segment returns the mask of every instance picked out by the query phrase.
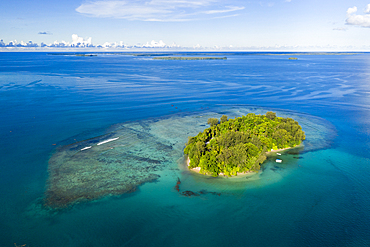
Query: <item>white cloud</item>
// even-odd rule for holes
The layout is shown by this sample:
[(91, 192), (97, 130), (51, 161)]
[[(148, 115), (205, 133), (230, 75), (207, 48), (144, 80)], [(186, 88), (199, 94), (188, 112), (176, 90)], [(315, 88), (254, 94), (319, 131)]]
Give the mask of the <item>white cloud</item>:
[(206, 11), (203, 13), (208, 14), (212, 14), (225, 13), (239, 10), (243, 10), (245, 8), (243, 7), (231, 6), (227, 6), (226, 9), (220, 10), (212, 10)]
[(347, 18), (346, 23), (350, 25), (354, 25), (364, 27), (370, 27), (370, 15), (351, 15), (351, 16)]
[(370, 5), (369, 3), (366, 7), (365, 12), (367, 14), (369, 14), (370, 12)]
[(369, 3), (366, 7), (364, 15), (360, 15), (356, 14), (357, 10), (357, 8), (355, 5), (353, 8), (349, 8), (347, 11), (348, 18), (346, 20), (346, 24), (351, 25), (353, 25), (363, 27), (370, 28), (370, 5)]
[(149, 43), (148, 41), (147, 44), (143, 45), (143, 47), (151, 48), (160, 47), (164, 47), (167, 45), (161, 40), (158, 42), (157, 42), (153, 40)]
[(84, 38), (78, 36), (77, 34), (73, 34), (72, 37), (72, 41), (71, 45), (76, 46), (80, 45), (82, 46), (86, 46), (91, 45), (92, 38), (90, 37), (85, 40)]
[(219, 19), (226, 18), (235, 17), (239, 15), (240, 14), (234, 14), (232, 15), (226, 15), (213, 17), (212, 19)]
[(200, 0), (196, 1), (182, 0), (153, 0), (149, 2), (146, 2), (146, 4), (161, 6), (163, 5), (181, 7), (188, 7), (203, 6), (207, 6), (217, 1), (215, 0)]
[(348, 8), (347, 13), (349, 15), (350, 15), (357, 12), (357, 7), (355, 6), (352, 8)]
[(155, 21), (188, 21), (196, 19), (210, 18), (205, 16), (205, 14), (212, 15), (222, 15), (223, 13), (243, 10), (245, 7), (235, 6), (229, 6), (221, 5), (218, 1), (220, 0), (139, 0), (135, 1), (115, 0), (99, 0), (85, 3), (76, 8), (77, 12), (94, 17), (103, 17), (118, 18), (130, 20)]

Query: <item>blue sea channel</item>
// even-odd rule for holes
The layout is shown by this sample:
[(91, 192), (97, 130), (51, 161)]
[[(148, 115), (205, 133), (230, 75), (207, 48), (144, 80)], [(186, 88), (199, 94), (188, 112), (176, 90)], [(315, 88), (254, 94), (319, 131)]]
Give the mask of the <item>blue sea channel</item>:
[[(151, 56), (120, 53), (97, 53), (93, 56), (23, 52), (2, 52), (0, 59), (0, 246), (50, 247), (177, 246), (370, 246), (370, 53), (344, 54), (296, 54), (268, 53), (182, 54), (189, 57), (210, 56), (228, 58), (224, 60), (153, 60)], [(187, 169), (182, 151), (188, 138), (208, 127), (207, 117), (237, 117), (251, 112), (262, 114), (272, 110), (279, 116), (291, 117), (299, 121), (307, 136), (303, 148), (282, 152), (282, 163), (275, 163), (275, 156), (269, 157), (258, 174), (233, 178), (213, 178), (194, 173)], [(85, 198), (61, 207), (50, 207), (47, 200), (56, 187), (60, 191), (72, 188), (86, 194)], [(107, 140), (112, 140), (99, 146), (95, 146)]]

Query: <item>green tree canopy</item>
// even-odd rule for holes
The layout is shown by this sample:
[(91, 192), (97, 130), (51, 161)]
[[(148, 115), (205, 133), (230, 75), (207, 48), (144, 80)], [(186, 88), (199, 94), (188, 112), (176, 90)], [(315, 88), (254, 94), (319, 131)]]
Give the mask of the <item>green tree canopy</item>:
[(271, 111), (270, 111), (266, 113), (266, 117), (271, 120), (275, 119), (276, 117), (276, 113), (275, 113)]
[(208, 123), (211, 127), (217, 125), (219, 122), (220, 121), (216, 118), (209, 118), (207, 122), (207, 125)]
[(229, 118), (225, 115), (223, 115), (220, 119), (220, 123), (223, 123), (227, 121), (228, 119)]
[(189, 168), (200, 167), (203, 174), (210, 174), (217, 177), (220, 173), (231, 176), (241, 172), (258, 171), (261, 165), (266, 159), (266, 151), (273, 149), (279, 149), (293, 147), (299, 145), (305, 138), (305, 134), (298, 122), (290, 118), (285, 118), (277, 117), (275, 112), (267, 112), (266, 115), (257, 115), (250, 113), (245, 116), (227, 120), (227, 116), (223, 115), (219, 124), (218, 118), (209, 118), (207, 123), (212, 127), (204, 130), (194, 137), (190, 137), (184, 150), (190, 160)]

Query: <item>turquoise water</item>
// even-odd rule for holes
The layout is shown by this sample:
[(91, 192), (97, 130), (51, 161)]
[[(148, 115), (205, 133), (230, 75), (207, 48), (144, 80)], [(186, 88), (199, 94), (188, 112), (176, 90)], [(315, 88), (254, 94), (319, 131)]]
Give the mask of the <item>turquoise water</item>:
[[(370, 246), (370, 194), (369, 167), (370, 163), (369, 54), (347, 55), (300, 55), (296, 61), (290, 61), (287, 56), (249, 54), (229, 55), (227, 60), (203, 61), (158, 61), (134, 56), (102, 55), (95, 57), (54, 56), (44, 53), (0, 53), (0, 177), (1, 189), (0, 240), (1, 246), (27, 245), (32, 246), (212, 246), (248, 245), (255, 246)], [(303, 150), (284, 152), (282, 158), (284, 163), (277, 165), (273, 157), (267, 161), (259, 174), (235, 179), (203, 177), (185, 170), (181, 149), (188, 135), (192, 135), (205, 128), (207, 116), (238, 115), (249, 111), (261, 113), (274, 109), (280, 115), (294, 116), (302, 125), (308, 136)], [(96, 140), (118, 136), (119, 140), (110, 142), (105, 150), (90, 150), (94, 155), (85, 154), (68, 160), (79, 166), (89, 166), (93, 157), (135, 176), (150, 167), (150, 173), (159, 176), (149, 182), (138, 185), (135, 191), (121, 195), (101, 197), (58, 210), (43, 207), (50, 179), (50, 161), (66, 150), (72, 150)], [(97, 174), (98, 180), (113, 167), (109, 165)], [(184, 196), (183, 191), (192, 191), (200, 196)], [(117, 177), (107, 176), (106, 181), (124, 177), (121, 171)], [(181, 182), (179, 192), (174, 188), (179, 178)], [(84, 192), (93, 192), (92, 187), (86, 187)], [(135, 129), (135, 139), (128, 136)], [(124, 167), (117, 165), (118, 159)]]

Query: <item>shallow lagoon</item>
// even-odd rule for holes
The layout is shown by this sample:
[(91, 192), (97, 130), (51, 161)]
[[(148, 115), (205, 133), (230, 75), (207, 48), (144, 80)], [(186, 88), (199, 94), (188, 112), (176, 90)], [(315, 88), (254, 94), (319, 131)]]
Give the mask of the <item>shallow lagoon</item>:
[[(131, 56), (107, 55), (93, 57), (49, 56), (44, 53), (1, 53), (0, 57), (1, 165), (1, 193), (0, 202), (2, 206), (0, 243), (5, 246), (25, 244), (29, 246), (200, 246), (217, 245), (290, 246), (305, 245), (366, 246), (370, 244), (369, 229), (370, 216), (369, 165), (369, 86), (369, 54), (335, 56), (313, 55), (298, 56), (298, 61), (289, 61), (288, 56), (230, 55), (226, 61), (159, 61)], [(191, 116), (220, 114), (242, 108), (263, 113), (267, 109), (311, 119), (322, 128), (314, 131), (316, 143), (307, 143), (304, 152), (285, 154), (283, 164), (267, 162), (257, 178), (246, 178), (230, 183), (230, 179), (207, 178), (182, 169), (181, 148), (187, 135), (182, 122), (168, 121), (172, 118), (195, 120)], [(149, 183), (144, 183), (131, 193), (105, 197), (58, 210), (45, 209), (43, 205), (49, 177), (48, 170), (49, 162), (59, 152), (97, 137), (103, 138), (120, 129), (124, 132), (126, 127), (134, 126), (151, 141), (142, 144), (147, 148), (133, 145), (135, 154), (130, 156), (134, 161), (157, 165), (157, 161), (164, 163), (163, 168), (153, 172), (161, 177)], [(177, 192), (175, 187), (179, 177), (181, 181), (180, 191), (217, 192), (188, 197)], [(166, 146), (174, 145), (172, 151), (157, 151), (156, 145), (157, 137)], [(200, 118), (197, 126), (188, 122), (195, 134), (204, 127)], [(112, 156), (105, 152), (104, 163)], [(183, 131), (169, 135), (171, 129)], [(125, 142), (124, 135), (117, 140)]]

